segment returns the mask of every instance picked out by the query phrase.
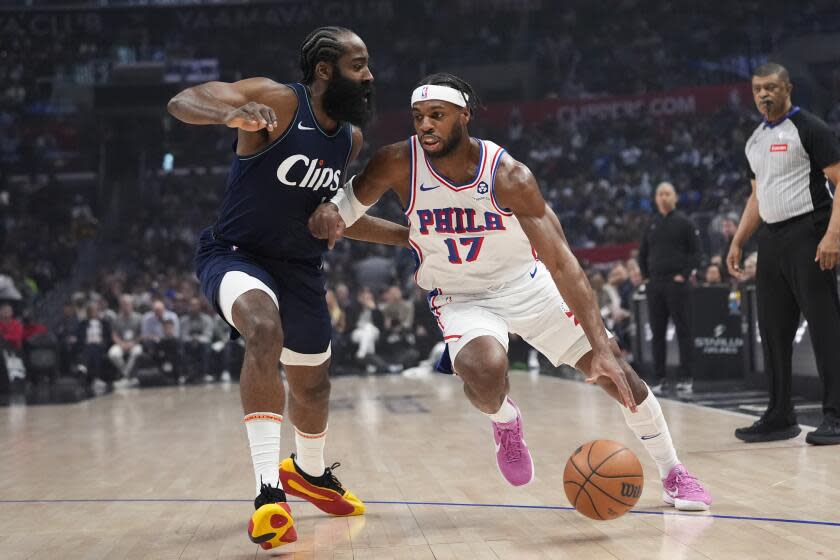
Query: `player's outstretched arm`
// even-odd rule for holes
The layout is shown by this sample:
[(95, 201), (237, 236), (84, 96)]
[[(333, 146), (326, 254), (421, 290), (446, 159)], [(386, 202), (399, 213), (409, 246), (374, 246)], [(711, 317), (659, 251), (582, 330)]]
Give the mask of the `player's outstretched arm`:
[[(287, 88), (267, 78), (250, 78), (233, 83), (209, 82), (191, 87), (180, 92), (169, 101), (167, 109), (170, 114), (184, 123), (202, 125), (225, 125), (251, 132), (255, 132), (264, 129), (272, 131), (278, 128), (285, 129), (296, 107), (296, 100), (294, 95), (283, 94)], [(278, 111), (280, 118), (282, 127), (278, 127)]]
[(330, 249), (334, 246), (335, 240), (345, 235), (353, 239), (395, 245), (408, 246), (408, 228), (385, 220), (365, 216), (366, 211), (381, 198), (388, 190), (394, 189), (403, 201), (406, 202), (410, 178), (409, 155), (407, 143), (403, 142), (380, 148), (373, 156), (361, 173), (353, 177), (331, 201), (320, 205), (309, 219), (309, 229), (316, 238), (327, 239)]
[(409, 247), (408, 239), (409, 231), (407, 227), (391, 221), (376, 217), (364, 215), (351, 227), (345, 229), (344, 236), (355, 240), (396, 246)]
[(594, 352), (591, 375), (587, 381), (594, 382), (600, 376), (609, 377), (616, 385), (624, 403), (630, 410), (635, 410), (635, 402), (624, 372), (613, 356), (595, 295), (584, 272), (570, 248), (558, 218), (543, 198), (535, 178), (528, 167), (505, 154), (497, 172), (494, 188), (498, 202), (504, 207), (510, 208), (520, 223), (529, 240), (550, 273), (560, 293), (581, 325)]

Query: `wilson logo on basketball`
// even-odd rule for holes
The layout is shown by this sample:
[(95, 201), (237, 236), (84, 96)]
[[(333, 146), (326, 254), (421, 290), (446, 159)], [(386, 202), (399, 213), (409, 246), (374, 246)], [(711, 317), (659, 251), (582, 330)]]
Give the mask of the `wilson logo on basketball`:
[(770, 152), (784, 152), (788, 151), (788, 144), (773, 144), (770, 148)]
[(622, 483), (621, 488), (621, 496), (629, 498), (639, 498), (642, 490), (640, 486), (628, 483)]

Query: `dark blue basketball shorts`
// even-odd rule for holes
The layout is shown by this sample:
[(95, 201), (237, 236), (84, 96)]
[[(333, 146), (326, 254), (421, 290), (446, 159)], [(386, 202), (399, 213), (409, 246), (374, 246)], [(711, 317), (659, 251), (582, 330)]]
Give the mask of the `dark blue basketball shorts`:
[(240, 336), (232, 322), (231, 310), (234, 299), (250, 289), (267, 289), (278, 307), (284, 334), (284, 346), (281, 357), (283, 364), (312, 366), (321, 364), (330, 356), (331, 322), (325, 299), (325, 280), (318, 260), (282, 260), (255, 256), (230, 243), (214, 238), (211, 227), (201, 232), (195, 260), (196, 274), (201, 284), (202, 291), (218, 313), (232, 327), (231, 338)]

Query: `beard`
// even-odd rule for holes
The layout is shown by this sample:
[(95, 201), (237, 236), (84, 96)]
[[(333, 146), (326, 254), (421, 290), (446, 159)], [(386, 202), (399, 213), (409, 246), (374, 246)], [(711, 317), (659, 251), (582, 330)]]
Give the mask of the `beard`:
[(361, 128), (370, 122), (374, 113), (374, 88), (372, 82), (358, 82), (345, 77), (337, 66), (333, 66), (334, 71), (328, 83), (322, 99), (323, 107), (329, 117), (342, 122), (346, 121)]
[(450, 138), (445, 142), (441, 139), (442, 146), (440, 150), (434, 153), (427, 153), (428, 156), (433, 159), (438, 159), (448, 155), (461, 143), (463, 136), (463, 132), (462, 127), (460, 125), (453, 127)]

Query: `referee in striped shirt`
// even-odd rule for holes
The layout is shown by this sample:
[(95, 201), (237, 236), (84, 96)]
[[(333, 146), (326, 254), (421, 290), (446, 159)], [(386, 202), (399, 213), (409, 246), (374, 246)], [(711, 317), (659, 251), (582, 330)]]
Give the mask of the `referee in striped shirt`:
[(823, 386), (823, 423), (806, 437), (808, 444), (840, 444), (840, 304), (835, 267), (840, 259), (840, 201), (832, 196), (829, 182), (836, 186), (840, 180), (840, 142), (823, 120), (791, 103), (792, 86), (787, 70), (778, 64), (768, 63), (757, 68), (752, 78), (754, 101), (764, 118), (747, 142), (745, 150), (750, 170), (752, 190), (727, 258), (729, 272), (737, 278), (741, 275), (741, 248), (763, 221), (766, 225), (759, 238), (757, 278), (758, 320), (770, 386), (770, 401), (767, 411), (753, 425), (735, 430), (736, 437), (747, 442), (770, 441), (792, 438), (800, 433), (792, 402), (792, 347), (801, 312), (808, 321), (818, 370)]

